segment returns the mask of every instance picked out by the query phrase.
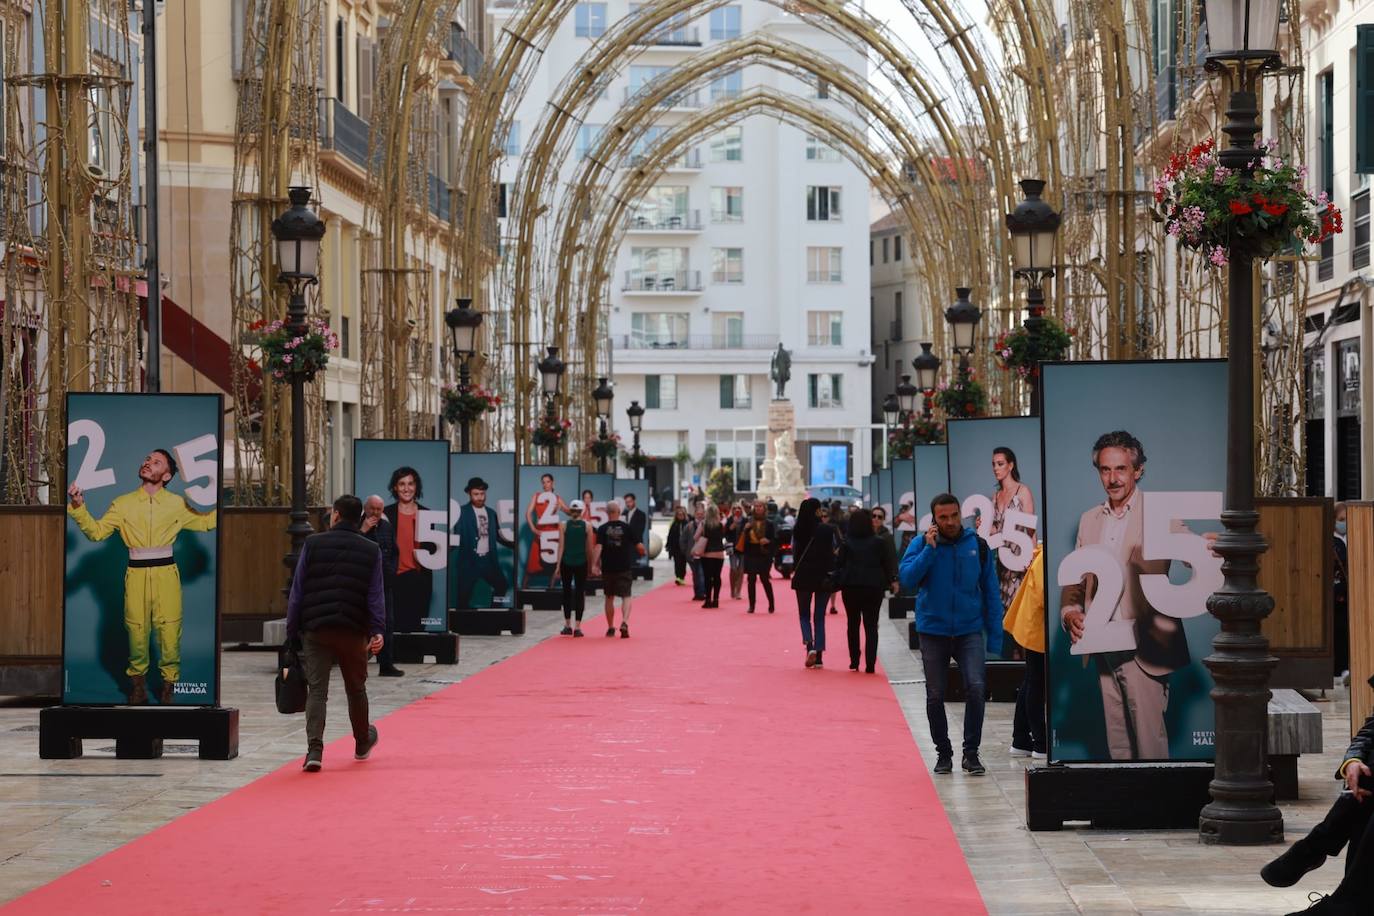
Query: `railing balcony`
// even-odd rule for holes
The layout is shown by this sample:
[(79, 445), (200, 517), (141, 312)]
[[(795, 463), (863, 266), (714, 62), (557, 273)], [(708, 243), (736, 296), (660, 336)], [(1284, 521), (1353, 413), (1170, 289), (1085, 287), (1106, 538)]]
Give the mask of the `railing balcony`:
[(451, 27), (449, 45), (447, 51), (448, 59), (457, 62), (460, 66), (464, 75), (475, 78), (479, 75), (483, 65), (483, 56), (481, 52), (466, 36), (463, 29), (453, 23)]
[(742, 88), (728, 87), (713, 87), (709, 89), (709, 101), (711, 102), (736, 100), (742, 96), (743, 92)]
[(320, 144), (322, 148), (336, 151), (363, 169), (367, 168), (370, 125), (350, 110), (338, 99), (330, 97), (320, 99)]
[(627, 232), (700, 232), (703, 227), (700, 210), (695, 210), (667, 215), (634, 215), (626, 218), (625, 227)]
[(665, 29), (651, 35), (645, 36), (635, 43), (642, 45), (678, 47), (701, 47), (700, 29), (692, 25), (674, 28)]
[[(703, 169), (703, 164), (700, 150), (692, 150), (662, 165), (666, 171), (697, 171)], [(640, 168), (650, 163), (650, 156), (642, 153), (631, 155), (625, 164), (629, 168)]]
[(453, 218), (453, 195), (449, 187), (436, 174), (428, 173), (429, 205), (432, 214), (442, 220), (451, 222)]
[(613, 348), (623, 350), (770, 350), (778, 343), (776, 335), (760, 335), (726, 334), (691, 336), (672, 338), (666, 336), (632, 333), (628, 335), (620, 335), (612, 338)]
[(703, 289), (700, 271), (687, 271), (665, 272), (638, 270), (630, 270), (626, 272), (622, 291), (627, 293), (646, 294), (668, 294), (699, 293)]
[[(689, 92), (681, 92), (661, 101), (656, 107), (669, 110), (695, 110), (702, 108), (702, 99), (699, 93)], [(644, 90), (644, 86), (638, 87), (625, 87), (624, 92), (624, 101), (628, 103)]]

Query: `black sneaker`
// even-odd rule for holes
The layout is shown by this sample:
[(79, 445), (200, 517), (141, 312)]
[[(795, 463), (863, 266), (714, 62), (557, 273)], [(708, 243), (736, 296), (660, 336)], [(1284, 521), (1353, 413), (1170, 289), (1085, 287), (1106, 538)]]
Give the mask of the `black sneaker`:
[(1315, 892), (1309, 894), (1310, 906), (1302, 911), (1296, 911), (1289, 916), (1312, 916), (1312, 914), (1321, 914), (1321, 916), (1358, 916), (1359, 912), (1353, 903), (1333, 895), (1322, 895)]
[(378, 676), (394, 678), (405, 676), (405, 671), (394, 666), (379, 667)]
[(572, 627), (565, 625), (560, 632), (560, 635), (565, 636), (571, 636), (573, 633)]
[(1265, 866), (1260, 873), (1263, 880), (1272, 887), (1292, 887), (1307, 873), (1319, 867), (1325, 862), (1326, 855), (1322, 852), (1311, 848), (1306, 838), (1297, 841), (1285, 852)]
[(355, 760), (366, 760), (378, 742), (379, 738), (378, 730), (375, 725), (368, 725), (368, 737), (366, 743), (360, 743), (355, 740)]
[(616, 631), (614, 627), (608, 627), (608, 628), (605, 634), (606, 637), (613, 637), (616, 635)]
[(322, 767), (322, 752), (314, 751), (309, 751), (302, 765), (303, 772), (318, 772)]
[(574, 638), (580, 638), (584, 637), (583, 631), (579, 628), (573, 630), (572, 634)]
[(622, 623), (620, 627), (620, 634), (621, 638), (630, 638), (630, 632), (627, 624)]
[(971, 775), (978, 776), (984, 775), (986, 770), (979, 758), (977, 752), (965, 752), (962, 757), (961, 765), (962, 769)]
[(952, 773), (952, 754), (938, 754), (936, 763), (933, 769), (934, 774), (941, 775)]

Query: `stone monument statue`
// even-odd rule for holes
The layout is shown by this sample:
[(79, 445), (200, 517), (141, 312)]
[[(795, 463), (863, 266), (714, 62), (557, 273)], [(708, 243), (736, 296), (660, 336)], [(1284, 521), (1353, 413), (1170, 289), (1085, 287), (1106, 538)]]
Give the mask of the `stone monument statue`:
[(762, 463), (758, 493), (759, 499), (775, 501), (779, 506), (788, 505), (796, 509), (806, 497), (806, 488), (803, 481), (802, 467), (796, 456), (792, 430), (783, 430), (773, 441), (773, 455)]
[(790, 379), (791, 355), (780, 342), (777, 349), (773, 355), (770, 364), (770, 376), (776, 385), (775, 400), (785, 400), (785, 385)]

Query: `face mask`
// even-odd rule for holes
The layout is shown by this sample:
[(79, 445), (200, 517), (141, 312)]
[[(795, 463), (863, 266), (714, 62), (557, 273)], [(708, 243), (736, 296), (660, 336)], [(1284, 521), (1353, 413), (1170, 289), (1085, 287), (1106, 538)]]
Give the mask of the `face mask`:
[(1335, 522), (1335, 532), (1341, 535), (1345, 535), (1347, 531), (1347, 524), (1345, 520), (1340, 520)]

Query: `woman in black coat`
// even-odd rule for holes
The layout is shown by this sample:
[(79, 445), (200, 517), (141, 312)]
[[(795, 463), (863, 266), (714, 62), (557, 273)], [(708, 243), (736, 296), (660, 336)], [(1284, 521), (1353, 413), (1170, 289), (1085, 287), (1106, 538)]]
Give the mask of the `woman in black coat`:
[(809, 497), (801, 503), (792, 537), (792, 548), (795, 561), (791, 584), (797, 595), (797, 606), (803, 640), (807, 650), (806, 668), (823, 667), (823, 652), (825, 648), (825, 613), (832, 595), (826, 586), (833, 569), (838, 538), (834, 527), (818, 518), (819, 501)]
[(667, 551), (674, 563), (675, 584), (679, 586), (684, 585), (689, 557), (682, 549), (681, 543), (683, 528), (692, 526), (684, 506), (678, 505), (675, 510), (673, 519), (666, 540)]
[(857, 671), (859, 667), (859, 626), (862, 621), (865, 633), (865, 669), (867, 673), (875, 673), (879, 633), (878, 618), (885, 590), (895, 595), (899, 590), (897, 558), (891, 541), (875, 535), (871, 511), (865, 508), (856, 508), (849, 513), (846, 540), (840, 547), (835, 578), (839, 582), (847, 616), (847, 631), (851, 670)]

